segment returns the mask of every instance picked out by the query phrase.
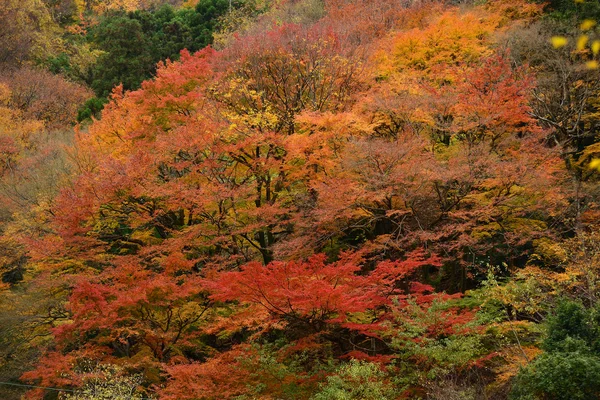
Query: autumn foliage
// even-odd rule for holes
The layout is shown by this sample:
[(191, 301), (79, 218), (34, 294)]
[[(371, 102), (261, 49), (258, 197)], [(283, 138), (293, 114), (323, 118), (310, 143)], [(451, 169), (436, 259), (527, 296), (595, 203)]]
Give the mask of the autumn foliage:
[[(73, 142), (50, 139), (71, 123), (90, 91), (62, 77), (22, 66), (0, 77), (0, 200), (9, 202), (0, 231), (0, 262), (11, 267), (2, 290), (9, 294), (24, 279), (31, 292), (56, 298), (42, 319), (31, 318), (39, 359), (19, 379), (28, 384), (72, 390), (74, 398), (91, 387), (170, 399), (311, 399), (334, 398), (423, 398), (505, 398), (520, 368), (541, 352), (539, 322), (548, 316), (559, 293), (582, 299), (590, 310), (596, 300), (594, 269), (588, 260), (598, 258), (593, 225), (597, 212), (597, 173), (582, 174), (571, 160), (591, 154), (594, 144), (570, 154), (572, 138), (559, 143), (556, 128), (540, 119), (539, 65), (524, 59), (524, 50), (506, 44), (513, 33), (530, 27), (543, 11), (541, 4), (497, 0), (458, 7), (438, 1), (328, 1), (237, 2), (221, 20), (218, 45), (193, 52), (182, 50), (178, 60), (158, 63), (155, 76), (131, 92), (117, 84), (99, 118), (76, 127)], [(144, 1), (89, 2), (77, 3), (82, 12), (137, 9)], [(43, 389), (29, 392), (29, 398), (44, 398)]]

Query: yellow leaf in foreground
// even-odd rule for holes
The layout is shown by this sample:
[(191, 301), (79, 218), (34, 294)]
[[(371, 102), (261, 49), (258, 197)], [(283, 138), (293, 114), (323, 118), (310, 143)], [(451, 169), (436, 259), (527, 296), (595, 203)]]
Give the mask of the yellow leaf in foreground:
[(577, 50), (580, 51), (584, 50), (587, 44), (589, 37), (586, 35), (581, 35), (577, 40)]
[(584, 31), (590, 30), (592, 28), (596, 25), (596, 21), (595, 20), (587, 19), (583, 21), (580, 26), (580, 29)]
[(568, 43), (568, 39), (564, 37), (560, 36), (555, 36), (551, 38), (551, 42), (554, 48), (558, 48), (556, 49), (563, 47)]

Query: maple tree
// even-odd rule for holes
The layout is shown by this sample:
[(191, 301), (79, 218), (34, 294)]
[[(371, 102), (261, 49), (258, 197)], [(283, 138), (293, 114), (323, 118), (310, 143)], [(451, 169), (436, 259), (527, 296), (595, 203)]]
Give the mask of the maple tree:
[[(540, 232), (536, 227), (541, 221), (532, 220), (529, 228), (525, 215), (531, 215), (540, 204), (537, 197), (543, 190), (539, 180), (560, 181), (558, 153), (544, 146), (544, 134), (530, 114), (529, 99), (532, 82), (524, 69), (512, 69), (505, 55), (488, 56), (492, 50), (480, 50), (485, 43), (478, 24), (460, 24), (461, 29), (473, 29), (473, 35), (455, 31), (450, 21), (462, 18), (451, 11), (422, 31), (415, 27), (411, 35), (463, 35), (465, 49), (455, 49), (456, 63), (443, 59), (446, 46), (440, 52), (432, 50), (427, 65), (436, 66), (431, 73), (407, 61), (399, 72), (374, 73), (383, 78), (359, 109), (364, 114), (357, 126), (359, 136), (372, 133), (380, 137), (364, 139), (342, 145), (348, 149), (339, 157), (339, 162), (316, 187), (319, 195), (313, 216), (322, 224), (322, 236), (307, 235), (313, 245), (350, 234), (359, 240), (371, 242), (378, 249), (402, 248), (421, 237), (427, 243), (443, 242), (443, 252), (455, 256), (476, 269), (479, 262), (471, 255), (485, 253), (497, 246), (521, 246), (527, 242), (512, 242), (510, 231), (514, 229), (522, 241), (524, 228), (531, 233), (530, 240), (536, 239)], [(544, 196), (550, 203), (544, 210), (559, 209), (565, 198), (554, 191)], [(404, 57), (418, 57), (418, 50), (395, 55), (401, 63)], [(491, 31), (499, 18), (492, 15), (480, 21), (492, 21), (485, 29)], [(525, 178), (533, 168), (537, 171), (535, 180), (526, 182)], [(418, 73), (432, 78), (416, 82), (412, 75)], [(401, 44), (410, 41), (403, 32), (397, 40)], [(499, 232), (507, 242), (503, 245), (495, 241)], [(478, 54), (480, 66), (468, 58)], [(464, 244), (471, 254), (460, 254)], [(340, 129), (324, 125), (320, 129)], [(441, 84), (440, 75), (448, 81)], [(522, 256), (515, 252), (514, 260)], [(482, 246), (473, 253), (474, 246)], [(353, 227), (351, 232), (344, 225)]]
[[(300, 352), (319, 353), (326, 351), (379, 362), (389, 362), (390, 356), (378, 356), (384, 347), (381, 337), (387, 332), (395, 332), (399, 326), (392, 322), (388, 327), (390, 319), (389, 310), (396, 309), (400, 310), (409, 302), (416, 302), (424, 311), (432, 302), (459, 296), (438, 296), (429, 293), (433, 288), (416, 284), (406, 293), (396, 285), (411, 278), (417, 270), (425, 265), (437, 265), (437, 259), (424, 257), (420, 252), (401, 262), (382, 262), (366, 275), (357, 275), (361, 268), (356, 255), (348, 254), (335, 263), (326, 264), (324, 255), (314, 256), (305, 262), (274, 262), (264, 267), (257, 263), (246, 264), (239, 272), (229, 272), (217, 275), (215, 280), (209, 280), (207, 288), (212, 292), (211, 298), (217, 301), (234, 300), (251, 308), (242, 311), (243, 315), (229, 315), (239, 325), (237, 329), (258, 330), (258, 334), (266, 334), (270, 331), (283, 329), (288, 332), (287, 336), (293, 339), (292, 346), (279, 350), (278, 360), (289, 359), (292, 354)], [(239, 348), (235, 347), (208, 363), (199, 365), (183, 365), (168, 369), (172, 382), (168, 383), (165, 393), (194, 397), (202, 393), (213, 393), (212, 383), (216, 380), (237, 391), (230, 393), (229, 389), (219, 388), (231, 394), (244, 392), (243, 388), (232, 383), (224, 376), (233, 372), (218, 366), (232, 357), (241, 357)], [(473, 315), (456, 308), (447, 310), (440, 318), (445, 320), (439, 331), (430, 327), (431, 334), (446, 334), (472, 320)], [(243, 362), (238, 358), (227, 368), (234, 368), (237, 374), (249, 374), (243, 364), (253, 357), (245, 354)], [(282, 381), (298, 379), (300, 385), (307, 385), (307, 370), (299, 375), (288, 369), (288, 374)], [(269, 312), (258, 321), (245, 315), (261, 315), (260, 308)], [(185, 386), (187, 394), (179, 391), (181, 386)]]
[(291, 24), (272, 30), (266, 35), (254, 35), (241, 38), (233, 42), (224, 52), (224, 58), (235, 60), (229, 84), (232, 88), (226, 88), (221, 96), (218, 92), (218, 98), (233, 107), (233, 112), (243, 118), (248, 125), (256, 125), (259, 129), (294, 134), (295, 130), (295, 116), (303, 111), (341, 111), (348, 102), (350, 96), (360, 88), (360, 60), (351, 53), (351, 49), (345, 49), (336, 34)]

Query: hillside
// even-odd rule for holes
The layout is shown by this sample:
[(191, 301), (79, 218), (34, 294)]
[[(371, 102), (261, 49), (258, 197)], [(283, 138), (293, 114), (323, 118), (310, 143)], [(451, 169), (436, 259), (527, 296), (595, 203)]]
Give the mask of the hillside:
[(251, 399), (374, 400), (397, 399), (595, 399), (600, 397), (600, 125), (599, 34), (600, 7), (596, 1), (553, 0), (548, 3), (525, 0), (448, 1), (432, 0), (24, 0), (0, 3), (0, 399)]

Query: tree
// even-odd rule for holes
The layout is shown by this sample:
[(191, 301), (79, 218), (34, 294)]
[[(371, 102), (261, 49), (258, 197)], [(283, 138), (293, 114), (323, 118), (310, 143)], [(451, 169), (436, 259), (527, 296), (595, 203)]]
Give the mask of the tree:
[[(153, 56), (172, 57), (182, 48), (208, 38), (230, 6), (227, 2), (202, 1), (196, 8), (105, 13), (96, 27), (106, 40), (115, 28), (120, 39), (105, 48), (122, 59), (134, 56), (135, 75), (123, 68), (104, 82), (103, 95), (112, 92), (100, 119), (76, 130), (75, 144), (67, 149), (72, 168), (70, 180), (48, 173), (56, 184), (28, 203), (4, 212), (6, 239), (0, 246), (18, 245), (2, 256), (5, 299), (25, 288), (34, 299), (46, 293), (32, 286), (44, 282), (63, 291), (49, 296), (58, 311), (42, 319), (16, 303), (0, 332), (14, 332), (33, 323), (44, 340), (44, 355), (21, 379), (34, 385), (73, 389), (75, 395), (141, 385), (138, 391), (168, 399), (376, 397), (503, 397), (522, 363), (529, 362), (520, 376), (559, 381), (568, 372), (547, 367), (550, 362), (571, 356), (572, 382), (581, 383), (583, 397), (595, 392), (578, 373), (586, 365), (595, 370), (596, 312), (568, 306), (559, 319), (549, 318), (548, 342), (558, 349), (539, 356), (540, 323), (561, 291), (592, 304), (597, 296), (594, 262), (596, 245), (593, 231), (565, 243), (562, 219), (572, 200), (558, 148), (548, 141), (549, 134), (535, 117), (535, 69), (515, 63), (519, 58), (505, 49), (497, 35), (538, 14), (542, 5), (503, 0), (464, 6), (392, 0), (311, 2), (285, 1), (243, 14), (254, 23), (227, 37), (219, 50), (182, 51), (178, 60), (149, 64)], [(63, 157), (38, 157), (37, 123), (23, 116), (34, 109), (33, 101), (17, 111), (3, 103), (0, 120), (5, 177), (23, 194), (29, 166)], [(595, 217), (592, 204), (579, 218), (583, 225)], [(94, 369), (103, 365), (122, 366), (114, 375)], [(14, 129), (27, 120), (31, 122), (31, 133)], [(94, 99), (88, 103), (88, 116), (100, 108)], [(10, 341), (8, 347), (36, 356)], [(538, 389), (520, 385), (528, 396)], [(134, 3), (110, 2), (109, 6), (130, 6)], [(123, 75), (132, 79), (113, 88)], [(592, 146), (585, 157), (596, 157)]]
[(1, 25), (0, 32), (0, 68), (14, 67), (28, 61), (43, 60), (48, 56), (54, 54), (57, 38), (57, 28), (45, 4), (40, 0), (32, 0), (21, 2), (14, 0), (6, 0), (0, 6), (0, 21)]
[[(310, 117), (311, 131), (327, 130), (340, 141), (334, 155), (338, 160), (313, 187), (316, 193), (311, 224), (306, 236), (299, 232), (298, 242), (318, 247), (337, 242), (336, 246), (354, 246), (369, 242), (376, 255), (382, 248), (389, 252), (400, 251), (417, 243), (440, 244), (440, 254), (453, 254), (449, 263), (450, 286), (466, 288), (468, 265), (472, 275), (486, 259), (498, 260), (506, 258), (506, 249), (510, 249), (511, 263), (525, 263), (528, 255), (522, 253), (545, 229), (545, 222), (554, 214), (534, 211), (539, 204), (537, 196), (560, 178), (558, 153), (545, 145), (545, 135), (530, 114), (529, 102), (533, 79), (521, 68), (512, 68), (505, 54), (486, 57), (492, 50), (481, 50), (490, 38), (480, 32), (491, 32), (500, 16), (492, 14), (471, 26), (452, 26), (462, 17), (454, 10), (421, 32), (415, 27), (410, 37), (428, 37), (439, 31), (442, 37), (456, 35), (464, 37), (456, 51), (457, 62), (442, 51), (429, 53), (424, 47), (422, 64), (410, 64), (420, 50), (391, 52), (390, 63), (399, 63), (404, 69), (373, 71), (382, 83), (374, 86), (354, 111), (354, 136), (365, 135), (365, 139), (342, 140), (341, 129), (324, 118)], [(566, 199), (563, 192), (552, 191), (545, 198), (550, 201), (545, 210), (558, 210)], [(409, 46), (410, 40), (402, 33), (396, 38), (399, 46)], [(477, 64), (471, 58), (484, 52)], [(420, 72), (425, 76), (418, 81), (413, 77)], [(538, 185), (543, 179), (549, 179), (548, 185)]]
[(600, 392), (597, 381), (600, 376), (600, 363), (598, 358), (575, 352), (573, 353), (553, 353), (541, 355), (530, 365), (523, 370), (517, 379), (511, 395), (512, 399), (542, 398), (546, 396), (557, 400), (568, 399), (585, 399), (597, 397)]
[(295, 118), (301, 111), (342, 111), (350, 103), (351, 95), (362, 88), (359, 76), (361, 69), (361, 59), (344, 48), (335, 34), (290, 24), (271, 30), (268, 35), (249, 35), (233, 42), (228, 49), (224, 51), (224, 57), (233, 64), (225, 88), (216, 92), (217, 98), (231, 107), (232, 113), (246, 119), (247, 125), (255, 125), (262, 130), (269, 130), (290, 135), (295, 133)]
[(42, 69), (25, 67), (5, 74), (0, 81), (7, 85), (11, 92), (9, 103), (10, 107), (21, 112), (25, 118), (32, 120), (43, 121), (46, 128), (52, 130), (68, 127), (74, 124), (79, 106), (86, 100), (91, 97), (90, 91), (81, 85), (70, 82), (58, 75), (54, 75)]
[(150, 46), (150, 42), (144, 35), (140, 22), (118, 13), (116, 17), (106, 17), (92, 32), (92, 40), (104, 54), (100, 56), (94, 70), (94, 79), (92, 86), (98, 96), (106, 97), (112, 91), (113, 87), (122, 83), (125, 89), (134, 89), (140, 86), (141, 82), (149, 78), (156, 62), (152, 59), (147, 50)]
[[(336, 263), (326, 264), (324, 255), (317, 255), (304, 262), (273, 262), (264, 267), (258, 263), (247, 264), (238, 272), (227, 272), (219, 275), (218, 280), (210, 286), (215, 300), (236, 300), (265, 308), (271, 315), (301, 330), (306, 334), (317, 333), (327, 328), (331, 323), (352, 329), (360, 329), (360, 324), (352, 321), (352, 314), (373, 311), (388, 303), (388, 297), (394, 292), (393, 287), (397, 280), (406, 278), (418, 268), (424, 265), (436, 265), (436, 260), (417, 256), (404, 262), (396, 263), (382, 263), (368, 276), (357, 275), (361, 267), (348, 255)], [(371, 323), (365, 323), (366, 332), (378, 318), (373, 313)]]
[(600, 387), (597, 382), (600, 371), (600, 359), (598, 355), (599, 334), (598, 317), (598, 310), (594, 308), (584, 308), (581, 304), (571, 301), (562, 301), (547, 322), (547, 335), (544, 341), (543, 346), (546, 351), (521, 370), (515, 381), (511, 394), (511, 398), (518, 399), (536, 397), (549, 397), (559, 399), (584, 399), (596, 397), (600, 392)]
[(312, 398), (315, 400), (330, 400), (353, 399), (376, 400), (384, 400), (398, 397), (396, 392), (385, 381), (385, 374), (378, 365), (354, 360), (349, 363), (339, 368), (338, 374), (327, 377), (327, 384), (323, 384), (321, 390)]
[(227, 11), (229, 3), (225, 0), (203, 0), (198, 3), (195, 9), (175, 9), (167, 4), (155, 10), (116, 11), (103, 15), (98, 24), (90, 30), (89, 40), (96, 49), (102, 51), (95, 66), (90, 84), (98, 97), (107, 98), (114, 87), (121, 84), (125, 90), (138, 89), (143, 81), (152, 78), (156, 72), (156, 64), (167, 59), (177, 60), (181, 50), (185, 49), (192, 53), (197, 51), (212, 43), (212, 35), (218, 17)]

